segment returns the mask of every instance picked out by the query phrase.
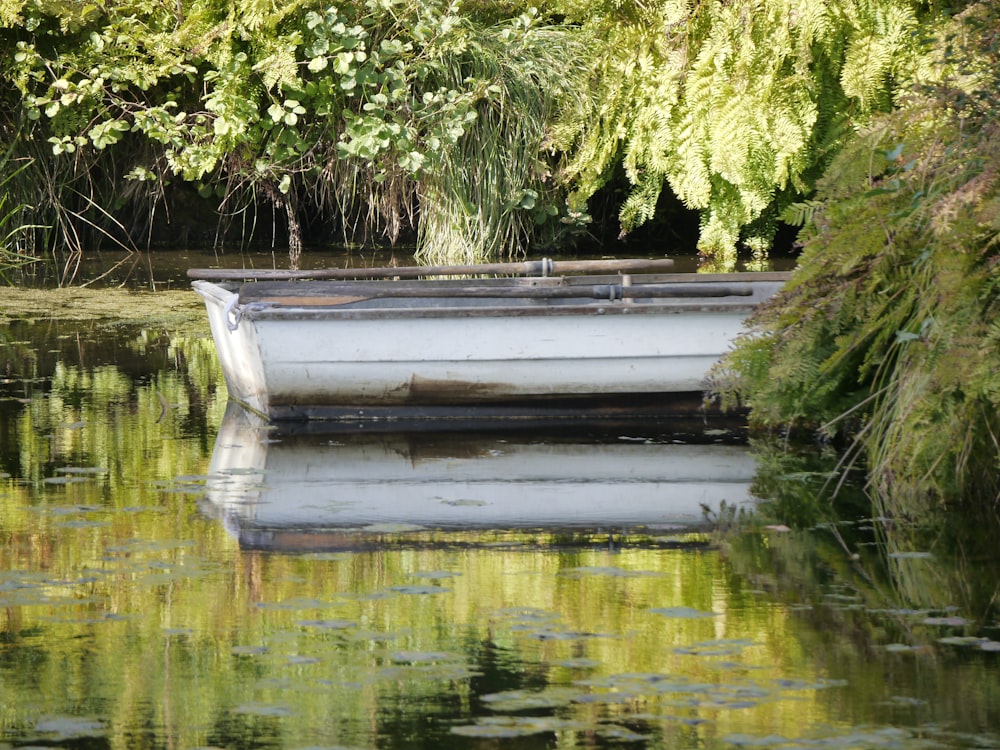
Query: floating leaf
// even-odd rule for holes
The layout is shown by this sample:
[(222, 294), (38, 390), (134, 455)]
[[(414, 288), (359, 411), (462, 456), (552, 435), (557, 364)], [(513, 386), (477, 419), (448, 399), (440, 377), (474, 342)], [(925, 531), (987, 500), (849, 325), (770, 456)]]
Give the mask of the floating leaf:
[(395, 662), (400, 663), (419, 663), (462, 660), (463, 656), (455, 653), (435, 651), (395, 651), (390, 654), (390, 659)]
[(581, 657), (579, 658), (572, 658), (556, 662), (556, 665), (562, 667), (570, 669), (585, 669), (600, 666), (601, 662), (593, 659)]
[(927, 617), (922, 620), (922, 623), (926, 625), (943, 626), (950, 626), (959, 627), (968, 624), (968, 622), (965, 618), (957, 616), (948, 616), (944, 617)]
[(733, 734), (722, 737), (722, 741), (739, 747), (768, 747), (778, 745), (788, 744), (791, 740), (780, 735), (755, 736), (743, 734)]
[(304, 620), (296, 621), (296, 624), (305, 627), (311, 627), (330, 630), (342, 630), (357, 627), (357, 623), (353, 621), (340, 619), (316, 619), (312, 620)]
[(39, 720), (35, 726), (35, 731), (46, 734), (55, 734), (58, 741), (62, 741), (85, 737), (92, 737), (104, 735), (106, 730), (102, 722), (78, 717), (58, 716)]
[(111, 525), (110, 523), (104, 521), (84, 520), (70, 520), (59, 522), (55, 527), (62, 528), (97, 528)]
[(697, 610), (689, 607), (679, 606), (680, 607), (653, 608), (649, 610), (652, 613), (661, 615), (669, 618), (686, 619), (698, 619), (716, 617), (719, 613)]
[(89, 477), (79, 476), (62, 476), (60, 477), (48, 477), (43, 480), (43, 483), (53, 485), (65, 485), (77, 483), (81, 483), (89, 481)]
[(289, 707), (278, 704), (250, 703), (237, 706), (234, 710), (235, 713), (274, 717), (284, 717), (293, 715), (293, 711)]
[(336, 603), (326, 602), (318, 599), (305, 597), (287, 599), (279, 602), (257, 602), (253, 605), (258, 609), (287, 610), (316, 609), (333, 607), (338, 605)]
[(419, 571), (410, 575), (415, 578), (435, 580), (447, 579), (461, 576), (462, 574), (458, 572), (446, 571)]
[(514, 690), (483, 695), (481, 699), (491, 710), (501, 712), (517, 712), (521, 711), (554, 708), (566, 706), (581, 697), (578, 689), (561, 687), (552, 687), (542, 691), (522, 690)]
[(315, 657), (299, 656), (290, 656), (286, 659), (288, 664), (297, 665), (304, 665), (321, 663), (319, 659)]
[(529, 629), (528, 636), (544, 641), (549, 640), (562, 641), (601, 638), (615, 638), (615, 635), (573, 630), (539, 629)]
[(582, 577), (587, 575), (621, 577), (660, 577), (665, 574), (658, 572), (640, 570), (636, 571), (613, 566), (582, 566), (561, 571), (561, 575), (572, 577)]
[(892, 696), (889, 700), (885, 702), (885, 705), (912, 707), (928, 705), (926, 700), (905, 696)]
[(938, 642), (946, 645), (969, 646), (977, 646), (981, 647), (983, 643), (989, 641), (989, 639), (977, 637), (967, 636), (962, 637), (958, 636), (952, 636), (950, 637), (943, 637), (938, 639)]
[(648, 737), (633, 731), (625, 727), (617, 726), (603, 726), (597, 729), (598, 736), (620, 742), (642, 742), (648, 740)]
[(592, 725), (580, 722), (549, 717), (488, 717), (479, 720), (477, 724), (452, 727), (451, 733), (466, 737), (500, 739), (519, 737), (548, 732), (555, 732), (565, 730), (579, 730), (592, 729)]
[(444, 593), (451, 591), (451, 589), (446, 587), (426, 585), (427, 586), (415, 585), (399, 585), (389, 587), (389, 590), (398, 593), (414, 595), (432, 595)]

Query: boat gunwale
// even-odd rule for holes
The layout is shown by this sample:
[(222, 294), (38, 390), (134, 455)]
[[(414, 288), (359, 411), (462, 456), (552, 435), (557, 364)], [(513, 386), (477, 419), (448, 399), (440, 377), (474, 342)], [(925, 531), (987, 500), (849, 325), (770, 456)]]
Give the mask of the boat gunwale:
[(749, 315), (757, 306), (749, 303), (727, 305), (690, 302), (657, 302), (649, 304), (631, 304), (618, 301), (595, 301), (587, 304), (480, 306), (475, 305), (420, 307), (415, 306), (367, 307), (351, 307), (349, 303), (337, 306), (287, 306), (271, 303), (249, 303), (243, 307), (242, 318), (254, 321), (278, 320), (301, 321), (428, 319), (439, 318), (449, 319), (495, 317), (524, 318), (575, 317), (618, 315), (674, 315), (695, 313), (714, 314), (734, 314)]

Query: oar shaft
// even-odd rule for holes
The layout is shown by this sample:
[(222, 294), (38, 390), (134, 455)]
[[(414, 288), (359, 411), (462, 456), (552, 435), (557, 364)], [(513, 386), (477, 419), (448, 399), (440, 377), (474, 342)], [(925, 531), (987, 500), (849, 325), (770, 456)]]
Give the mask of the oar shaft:
[(565, 299), (570, 298), (615, 300), (649, 298), (714, 298), (736, 296), (751, 296), (754, 290), (750, 284), (707, 284), (703, 283), (645, 284), (624, 285), (615, 284), (542, 286), (475, 286), (418, 288), (412, 285), (391, 286), (383, 285), (368, 285), (361, 282), (354, 284), (333, 284), (320, 286), (292, 285), (283, 289), (268, 285), (265, 289), (255, 290), (247, 299), (265, 300), (280, 305), (285, 297), (289, 305), (298, 306), (310, 299), (310, 304), (321, 305), (327, 300), (390, 298), (490, 298)]
[(259, 269), (219, 269), (193, 268), (186, 271), (189, 278), (207, 280), (240, 280), (247, 279), (270, 280), (383, 278), (414, 278), (432, 276), (516, 275), (535, 276), (547, 276), (577, 273), (627, 273), (635, 271), (663, 271), (671, 269), (675, 263), (670, 259), (623, 259), (555, 261), (548, 259), (520, 262), (453, 265), (355, 268), (335, 268), (308, 270)]

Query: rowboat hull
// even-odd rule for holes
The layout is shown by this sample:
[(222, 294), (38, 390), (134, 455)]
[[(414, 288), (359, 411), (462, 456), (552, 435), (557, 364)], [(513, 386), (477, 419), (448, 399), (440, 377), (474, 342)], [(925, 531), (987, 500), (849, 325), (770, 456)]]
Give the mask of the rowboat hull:
[[(269, 419), (340, 418), (375, 418), (388, 415), (455, 415), (470, 407), (495, 409), (494, 416), (629, 398), (645, 403), (670, 395), (702, 393), (709, 370), (743, 329), (748, 312), (782, 285), (781, 274), (763, 274), (752, 280), (741, 278), (745, 291), (732, 299), (713, 297), (597, 300), (580, 297), (463, 299), (444, 296), (450, 282), (437, 282), (438, 297), (379, 298), (388, 286), (353, 287), (325, 282), (306, 284), (237, 285), (194, 281), (194, 288), (205, 300), (211, 329), (231, 397)], [(697, 276), (700, 284), (712, 284), (713, 278)], [(735, 275), (725, 275), (718, 283), (732, 283)]]

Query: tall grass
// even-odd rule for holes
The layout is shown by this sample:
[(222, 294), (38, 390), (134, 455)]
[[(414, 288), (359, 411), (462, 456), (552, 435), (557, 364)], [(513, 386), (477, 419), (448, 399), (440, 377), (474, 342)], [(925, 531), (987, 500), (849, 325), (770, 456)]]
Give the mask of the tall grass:
[(0, 280), (9, 285), (13, 283), (13, 272), (38, 260), (28, 249), (26, 242), (31, 228), (24, 223), (28, 207), (19, 200), (13, 189), (16, 176), (30, 165), (30, 161), (20, 163), (13, 157), (14, 139), (0, 156)]
[(559, 228), (560, 194), (554, 181), (555, 164), (545, 159), (551, 125), (560, 110), (582, 106), (582, 95), (586, 90), (580, 37), (560, 28), (538, 28), (523, 37), (524, 44), (510, 46), (505, 24), (470, 35), (462, 54), (443, 61), (449, 79), (439, 83), (451, 89), (470, 79), (482, 82), (484, 95), (477, 108), (477, 118), (468, 131), (446, 154), (442, 168), (420, 181), (419, 256), (431, 262), (480, 262), (485, 259), (523, 254), (529, 240), (536, 236), (540, 225)]

